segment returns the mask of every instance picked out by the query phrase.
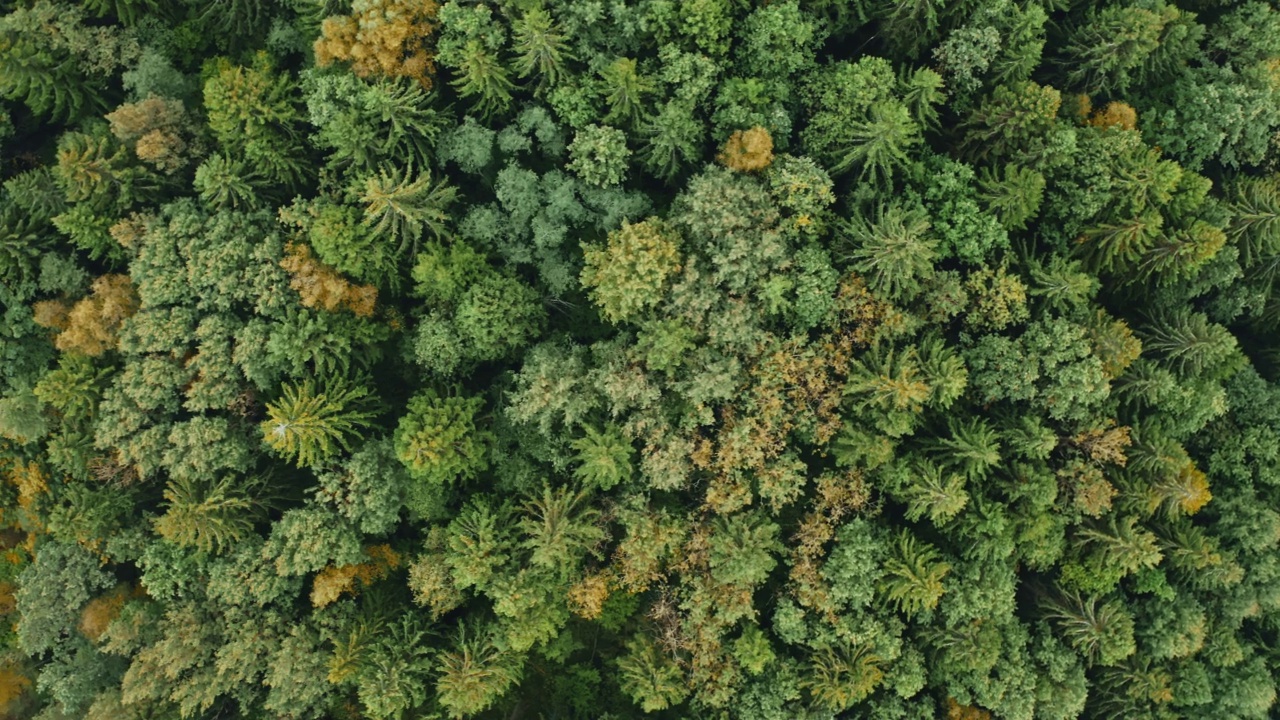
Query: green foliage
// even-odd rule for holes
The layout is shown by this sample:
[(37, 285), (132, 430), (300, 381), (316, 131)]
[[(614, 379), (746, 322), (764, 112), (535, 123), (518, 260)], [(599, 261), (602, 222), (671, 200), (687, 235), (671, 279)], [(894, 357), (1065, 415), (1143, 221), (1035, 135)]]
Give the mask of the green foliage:
[(678, 705), (688, 696), (683, 674), (673, 661), (663, 653), (650, 639), (642, 635), (629, 641), (626, 654), (617, 660), (619, 681), (625, 693), (646, 712), (662, 710)]
[(630, 151), (626, 146), (626, 137), (622, 131), (612, 127), (590, 124), (578, 131), (568, 148), (571, 161), (567, 166), (587, 184), (599, 187), (606, 187), (619, 184), (625, 178)]
[(577, 454), (578, 467), (574, 471), (575, 476), (587, 486), (593, 486), (603, 491), (608, 491), (621, 482), (625, 482), (631, 479), (633, 472), (633, 460), (634, 450), (629, 440), (623, 436), (616, 426), (608, 426), (603, 432), (587, 425), (584, 429), (585, 435), (571, 443)]
[(78, 623), (81, 607), (97, 593), (114, 585), (116, 579), (100, 568), (100, 564), (89, 551), (77, 545), (51, 541), (39, 548), (34, 562), (27, 566), (18, 577), (18, 589), (15, 600), (20, 613), (17, 634), (22, 649), (31, 654), (45, 653), (71, 638)]
[(449, 649), (441, 653), (437, 665), (439, 676), (436, 682), (437, 699), (448, 711), (451, 717), (463, 717), (479, 713), (494, 704), (521, 677), (521, 664), (497, 646), (491, 629), (483, 626), (479, 629), (460, 624)]
[(265, 514), (268, 506), (264, 502), (265, 482), (259, 477), (226, 476), (214, 480), (203, 478), (183, 479), (171, 481), (163, 494), (167, 504), (166, 512), (155, 520), (155, 530), (164, 538), (180, 546), (196, 548), (202, 552), (224, 552), (246, 538)]
[(582, 282), (608, 321), (615, 322), (630, 320), (661, 301), (668, 281), (680, 268), (680, 238), (668, 225), (656, 219), (633, 224), (624, 223), (620, 229), (609, 234), (605, 247), (585, 246)]
[(844, 257), (853, 268), (866, 278), (869, 286), (890, 299), (909, 299), (918, 293), (922, 287), (921, 282), (931, 274), (937, 257), (937, 240), (929, 236), (930, 224), (927, 215), (919, 208), (904, 208), (896, 203), (887, 207), (878, 208), (873, 222), (858, 216), (854, 218), (842, 229), (849, 247)]
[(452, 395), (442, 396), (431, 389), (413, 397), (409, 402), (406, 414), (401, 419), (394, 433), (395, 453), (415, 480), (438, 485), (472, 478), (489, 464), (484, 452), (488, 435), (476, 427), (476, 415), (483, 406), (483, 399)]
[(290, 76), (278, 74), (266, 53), (255, 54), (252, 66), (236, 66), (224, 57), (212, 63), (208, 79), (204, 82), (203, 96), (210, 129), (225, 150), (241, 157), (258, 172), (278, 183), (293, 187), (301, 181), (303, 173), (302, 148), (299, 135), (301, 116), (295, 95), (295, 86)]
[(943, 580), (951, 569), (932, 546), (921, 542), (904, 529), (884, 565), (884, 576), (878, 587), (887, 601), (897, 610), (909, 616), (935, 608), (945, 591)]
[(416, 251), (418, 241), (425, 230), (438, 240), (444, 231), (445, 223), (448, 219), (447, 209), (457, 198), (457, 190), (442, 181), (433, 185), (429, 172), (421, 173), (411, 179), (409, 171), (398, 172), (385, 169), (366, 177), (352, 186), (364, 207), (364, 226), (377, 235), (386, 234), (399, 244), (402, 252), (410, 248)]
[(701, 718), (1263, 718), (1276, 713), (1280, 455), (1280, 293), (1280, 11), (1258, 0), (1108, 2), (736, 0), (426, 2), (27, 0), (0, 8), (0, 609), (0, 713), (16, 720), (190, 718), (696, 717)]
[(260, 424), (264, 441), (274, 450), (301, 467), (321, 465), (339, 451), (350, 451), (353, 440), (360, 440), (362, 430), (369, 427), (372, 414), (367, 408), (370, 397), (368, 388), (338, 380), (318, 385), (311, 380), (298, 385), (284, 385), (279, 402), (266, 404), (267, 418)]
[(510, 105), (514, 86), (508, 71), (497, 52), (506, 44), (506, 30), (493, 18), (490, 8), (485, 5), (468, 6), (452, 0), (441, 7), (438, 16), (443, 32), (438, 43), (436, 60), (456, 74), (450, 82), (463, 98), (474, 98), (474, 108), (486, 118), (505, 112)]

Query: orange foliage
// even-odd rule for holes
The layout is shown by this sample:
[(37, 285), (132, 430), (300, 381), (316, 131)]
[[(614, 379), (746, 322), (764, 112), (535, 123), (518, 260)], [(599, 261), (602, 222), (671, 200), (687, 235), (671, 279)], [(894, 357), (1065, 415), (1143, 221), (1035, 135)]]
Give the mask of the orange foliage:
[(825, 546), (835, 537), (835, 530), (843, 518), (864, 508), (870, 498), (870, 491), (861, 472), (852, 470), (842, 474), (826, 473), (817, 478), (817, 492), (811, 511), (803, 517), (793, 539), (795, 544), (791, 550), (791, 567), (792, 593), (801, 605), (821, 612), (826, 620), (834, 625), (837, 621), (836, 608), (830, 597), (830, 588), (821, 574), (821, 568), (826, 555)]
[(132, 249), (138, 246), (139, 242), (146, 232), (146, 227), (149, 217), (138, 213), (133, 213), (127, 218), (120, 220), (109, 228), (110, 236), (126, 249)]
[(0, 582), (0, 616), (7, 615), (16, 611), (16, 587), (13, 583), (7, 582)]
[(1090, 125), (1100, 128), (1106, 128), (1117, 127), (1124, 130), (1136, 130), (1137, 117), (1136, 110), (1128, 104), (1116, 101), (1112, 101), (1102, 109), (1094, 112), (1086, 122)]
[(1082, 462), (1077, 462), (1058, 472), (1066, 477), (1074, 490), (1073, 501), (1076, 508), (1089, 516), (1099, 517), (1112, 508), (1112, 500), (1116, 493), (1115, 487), (1107, 480), (1096, 466), (1087, 465)]
[(18, 491), (18, 506), (30, 514), (39, 497), (49, 492), (47, 477), (35, 462), (23, 464), (16, 464), (10, 473), (10, 479)]
[(360, 77), (379, 76), (412, 78), (429, 90), (432, 83), (431, 76), (435, 70), (433, 54), (429, 51), (429, 40), (436, 29), (435, 18), (439, 6), (433, 0), (353, 0), (353, 15), (329, 17), (323, 21), (320, 38), (316, 40), (314, 47), (317, 65), (324, 67), (336, 61), (351, 62), (353, 72)]
[(23, 696), (31, 684), (31, 680), (22, 671), (17, 665), (11, 662), (0, 663), (0, 716), (7, 716), (8, 711), (15, 702)]
[(318, 308), (331, 312), (344, 308), (361, 317), (370, 317), (373, 313), (377, 295), (376, 287), (369, 285), (356, 285), (346, 280), (335, 269), (315, 259), (309, 246), (298, 243), (290, 243), (286, 249), (286, 256), (279, 264), (291, 275), (290, 286), (300, 294), (302, 304), (307, 307)]
[(726, 143), (717, 158), (726, 167), (739, 172), (752, 172), (765, 169), (771, 164), (773, 157), (773, 143), (770, 135), (765, 128), (758, 126), (745, 131), (739, 130), (734, 132)]
[(1106, 312), (1099, 310), (1088, 327), (1091, 343), (1098, 358), (1102, 361), (1103, 371), (1109, 378), (1116, 379), (1141, 355), (1142, 343), (1134, 334), (1125, 321), (1111, 318)]
[(1079, 118), (1084, 119), (1088, 117), (1093, 110), (1092, 99), (1086, 94), (1079, 94), (1074, 97), (1076, 102), (1075, 113)]
[(141, 303), (128, 275), (108, 274), (99, 277), (93, 282), (89, 296), (78, 301), (69, 312), (65, 329), (55, 338), (55, 345), (60, 351), (81, 353), (92, 357), (100, 355), (116, 347), (118, 330), (123, 321), (137, 312)]
[(344, 594), (358, 592), (356, 582), (359, 581), (361, 587), (367, 587), (388, 576), (391, 571), (399, 567), (402, 561), (399, 555), (386, 544), (367, 547), (364, 552), (371, 558), (368, 562), (338, 567), (330, 566), (320, 571), (314, 579), (311, 600), (315, 607), (322, 608), (332, 603)]
[(1151, 493), (1154, 507), (1164, 502), (1171, 509), (1175, 507), (1187, 515), (1193, 515), (1212, 499), (1206, 474), (1197, 468), (1193, 461), (1187, 460), (1176, 473), (1153, 485)]

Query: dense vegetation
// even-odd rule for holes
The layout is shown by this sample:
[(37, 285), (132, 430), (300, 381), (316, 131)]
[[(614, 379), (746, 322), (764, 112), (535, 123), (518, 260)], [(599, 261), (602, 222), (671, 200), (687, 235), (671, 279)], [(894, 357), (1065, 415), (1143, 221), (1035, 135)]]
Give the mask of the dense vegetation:
[(1275, 712), (1280, 649), (1280, 10), (1259, 0), (490, 0), (0, 0), (0, 715), (26, 720), (558, 718), (832, 719), (1266, 718)]

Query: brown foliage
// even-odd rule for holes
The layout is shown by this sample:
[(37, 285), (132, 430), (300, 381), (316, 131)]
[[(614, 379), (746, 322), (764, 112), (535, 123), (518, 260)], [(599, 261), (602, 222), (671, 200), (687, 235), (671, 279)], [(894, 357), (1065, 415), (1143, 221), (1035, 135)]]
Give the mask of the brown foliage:
[(291, 243), (287, 246), (285, 258), (279, 264), (291, 275), (290, 286), (300, 293), (302, 304), (307, 307), (322, 309), (331, 312), (344, 308), (361, 317), (370, 317), (373, 313), (377, 295), (376, 287), (369, 285), (356, 285), (346, 280), (335, 269), (315, 259), (309, 246), (298, 243)]
[(1073, 439), (1076, 445), (1080, 447), (1090, 459), (1099, 464), (1114, 464), (1124, 468), (1127, 462), (1125, 449), (1132, 444), (1129, 426), (1121, 426), (1104, 429), (1097, 428), (1086, 431), (1078, 435)]
[(91, 600), (82, 610), (79, 628), (82, 634), (94, 643), (98, 641), (111, 623), (117, 618), (130, 595), (130, 587), (126, 584), (122, 583), (107, 593)]
[(351, 62), (353, 72), (360, 77), (379, 76), (413, 78), (425, 88), (431, 88), (435, 59), (429, 48), (429, 41), (436, 29), (435, 18), (439, 6), (432, 0), (354, 0), (352, 16), (335, 16), (325, 19), (321, 28), (321, 37), (316, 40), (314, 47), (317, 65), (324, 67), (336, 61)]
[(55, 345), (60, 351), (81, 353), (92, 357), (100, 355), (116, 347), (118, 330), (123, 321), (138, 311), (140, 302), (136, 292), (128, 276), (116, 274), (102, 275), (93, 282), (89, 296), (78, 301), (69, 311), (66, 328), (55, 338)]
[(991, 714), (987, 711), (977, 707), (965, 705), (961, 705), (953, 698), (947, 698), (947, 720), (990, 720)]
[(1070, 490), (1075, 508), (1084, 514), (1094, 517), (1100, 517), (1111, 509), (1113, 499), (1116, 494), (1116, 489), (1104, 476), (1101, 469), (1078, 460), (1059, 471), (1060, 478), (1066, 482)]
[(150, 217), (139, 213), (133, 213), (127, 218), (121, 219), (109, 228), (110, 236), (126, 249), (133, 249), (137, 247), (141, 238), (145, 235)]
[(106, 116), (113, 134), (121, 141), (132, 146), (138, 158), (165, 172), (172, 173), (186, 165), (189, 145), (184, 136), (189, 136), (189, 124), (183, 103), (179, 100), (151, 96), (137, 103), (125, 104)]
[(24, 674), (19, 666), (10, 661), (0, 664), (0, 712), (6, 718), (12, 706), (24, 695), (31, 684), (31, 679)]
[(610, 577), (605, 573), (601, 572), (589, 575), (569, 589), (567, 598), (570, 609), (578, 616), (588, 620), (594, 620), (602, 614), (604, 604), (610, 593)]
[(33, 319), (35, 323), (43, 327), (61, 331), (66, 329), (69, 324), (70, 304), (60, 300), (46, 300), (33, 303)]
[(763, 170), (771, 164), (773, 157), (773, 143), (770, 135), (765, 128), (757, 126), (748, 130), (739, 130), (734, 132), (724, 146), (717, 158), (726, 167), (739, 172), (753, 172)]

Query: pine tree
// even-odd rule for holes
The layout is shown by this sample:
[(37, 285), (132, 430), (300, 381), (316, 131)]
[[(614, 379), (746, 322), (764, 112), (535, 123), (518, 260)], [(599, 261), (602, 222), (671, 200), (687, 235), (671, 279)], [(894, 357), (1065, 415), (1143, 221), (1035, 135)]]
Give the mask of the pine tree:
[(952, 568), (949, 563), (944, 562), (935, 548), (916, 539), (909, 530), (904, 529), (899, 535), (893, 547), (893, 552), (884, 565), (884, 575), (879, 585), (880, 591), (894, 608), (910, 617), (924, 611), (935, 609), (945, 590), (943, 580)]
[(654, 91), (653, 82), (638, 73), (636, 60), (631, 58), (619, 58), (599, 72), (606, 89), (605, 100), (610, 110), (605, 117), (606, 122), (619, 122), (625, 126), (632, 126), (640, 115), (643, 108), (643, 98)]
[(1149, 324), (1138, 328), (1143, 347), (1180, 375), (1197, 375), (1207, 372), (1219, 377), (1229, 374), (1240, 360), (1237, 340), (1226, 327), (1209, 321), (1205, 314), (1180, 311), (1156, 318)]
[(926, 516), (937, 526), (947, 523), (965, 508), (969, 500), (964, 478), (958, 474), (945, 472), (935, 464), (927, 461), (921, 461), (899, 468), (893, 475), (894, 487), (889, 491), (896, 497), (908, 503), (906, 517), (914, 522)]
[(521, 664), (517, 659), (499, 649), (490, 630), (460, 623), (450, 648), (440, 654), (437, 664), (439, 676), (436, 682), (436, 698), (449, 712), (451, 717), (460, 718), (477, 714), (492, 706), (521, 677)]
[(800, 682), (800, 686), (807, 691), (815, 704), (830, 711), (840, 712), (865, 699), (885, 677), (880, 665), (882, 661), (867, 644), (833, 647), (828, 646), (813, 654), (805, 675)]
[(301, 467), (322, 465), (340, 451), (351, 451), (352, 442), (361, 438), (361, 432), (370, 427), (373, 414), (369, 409), (372, 398), (367, 388), (341, 379), (318, 384), (313, 380), (306, 380), (301, 385), (285, 384), (280, 399), (266, 404), (267, 418), (260, 424), (265, 442), (277, 452)]
[(840, 228), (845, 250), (842, 255), (866, 280), (869, 286), (890, 299), (908, 299), (916, 295), (933, 271), (939, 243), (930, 233), (931, 223), (922, 208), (905, 208), (897, 202), (877, 209), (873, 220), (857, 214)]
[(1070, 594), (1044, 603), (1045, 617), (1055, 622), (1065, 638), (1090, 664), (1112, 665), (1135, 653), (1133, 618), (1120, 603), (1110, 600), (1103, 602), (1096, 597), (1083, 598), (1077, 594)]
[(981, 417), (975, 417), (968, 420), (953, 418), (947, 422), (951, 437), (937, 439), (933, 444), (933, 448), (946, 464), (961, 471), (971, 480), (983, 479), (991, 469), (1001, 462), (1001, 446), (998, 435)]
[(548, 12), (539, 5), (529, 9), (513, 23), (513, 49), (518, 55), (515, 66), (520, 78), (528, 77), (536, 72), (539, 76), (538, 88), (542, 89), (557, 84), (567, 62), (573, 59), (562, 32)]
[(625, 482), (632, 478), (634, 450), (631, 443), (615, 425), (609, 425), (602, 431), (589, 426), (584, 427), (585, 436), (572, 442), (572, 447), (576, 452), (578, 465), (573, 474), (587, 487), (595, 487), (606, 492), (621, 482)]
[(689, 692), (681, 669), (657, 647), (647, 636), (638, 635), (627, 643), (627, 653), (617, 660), (619, 683), (625, 693), (647, 713), (671, 708), (683, 702)]
[(202, 552), (222, 553), (250, 535), (255, 527), (265, 516), (268, 506), (264, 500), (266, 488), (265, 481), (258, 477), (225, 476), (218, 479), (199, 479), (185, 478), (171, 481), (163, 494), (168, 504), (165, 513), (155, 520), (155, 530), (163, 537), (179, 545), (194, 547)]
[(832, 174), (842, 174), (859, 167), (859, 180), (886, 185), (892, 178), (894, 171), (905, 166), (908, 162), (907, 151), (914, 146), (921, 143), (920, 128), (912, 119), (906, 106), (898, 102), (885, 102), (873, 104), (870, 108), (867, 120), (853, 123), (848, 133), (848, 143), (835, 151), (830, 159)]
[(412, 178), (409, 170), (399, 171), (384, 169), (378, 173), (366, 177), (354, 187), (365, 207), (364, 225), (377, 234), (385, 234), (400, 245), (400, 252), (416, 253), (417, 244), (425, 230), (438, 240), (442, 236), (449, 216), (446, 209), (457, 199), (457, 189), (442, 181), (433, 185), (430, 171), (422, 171)]
[(536, 566), (566, 572), (573, 568), (584, 554), (598, 554), (597, 546), (606, 540), (607, 534), (600, 524), (600, 512), (589, 505), (590, 494), (583, 490), (575, 490), (565, 486), (553, 489), (545, 485), (539, 494), (525, 501), (522, 508), (524, 514), (517, 525), (526, 537), (523, 545), (531, 551), (530, 562)]

